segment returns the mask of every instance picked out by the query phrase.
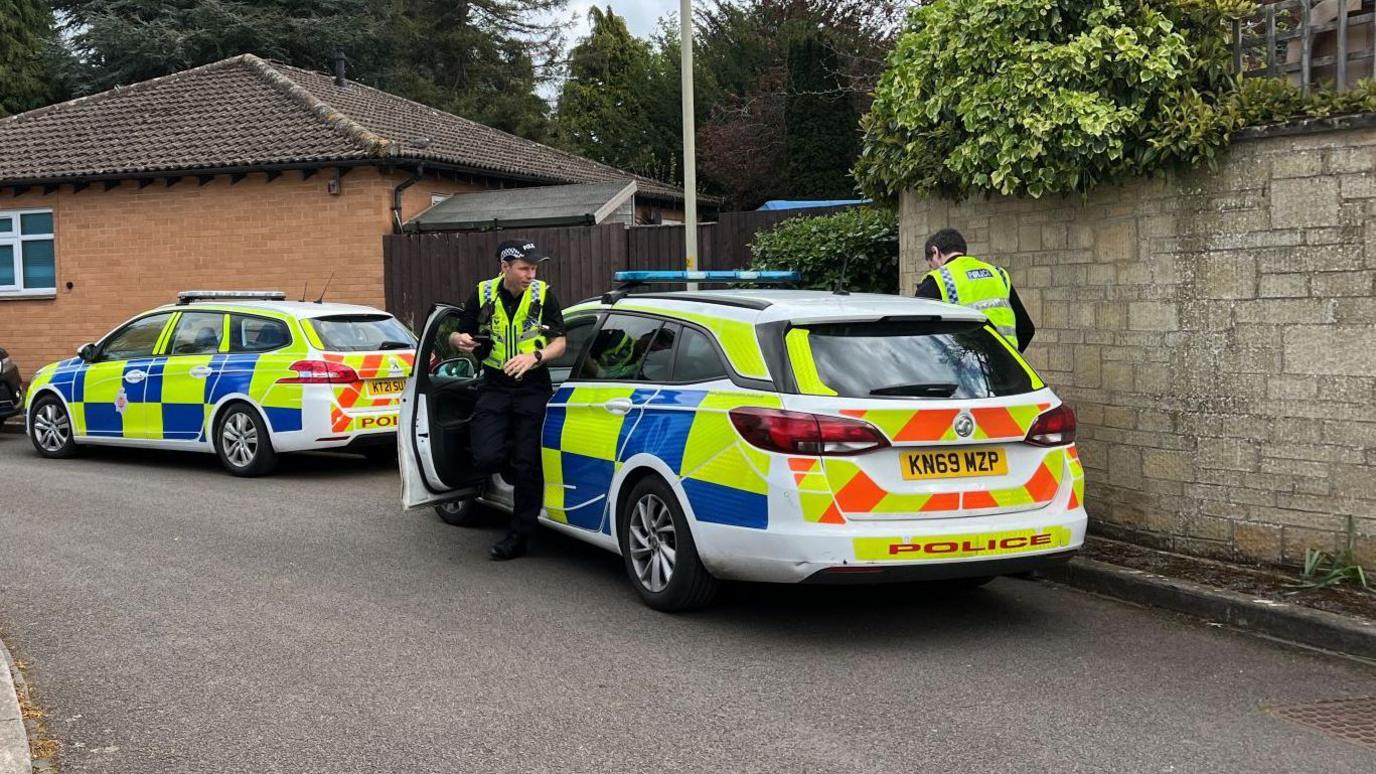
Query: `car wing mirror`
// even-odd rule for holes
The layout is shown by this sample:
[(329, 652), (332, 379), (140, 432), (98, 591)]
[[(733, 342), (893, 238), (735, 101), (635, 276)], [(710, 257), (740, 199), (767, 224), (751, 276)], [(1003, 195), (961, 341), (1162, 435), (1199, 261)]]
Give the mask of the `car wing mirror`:
[(96, 357), (96, 346), (92, 343), (86, 343), (77, 350), (77, 354), (80, 359), (86, 362), (90, 362)]

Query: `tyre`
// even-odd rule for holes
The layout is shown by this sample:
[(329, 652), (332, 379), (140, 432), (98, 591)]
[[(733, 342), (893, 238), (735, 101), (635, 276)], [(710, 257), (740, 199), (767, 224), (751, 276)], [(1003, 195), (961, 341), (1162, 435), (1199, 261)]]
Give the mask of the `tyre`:
[(618, 523), (619, 538), (626, 570), (632, 584), (648, 607), (667, 612), (682, 611), (703, 607), (713, 600), (721, 584), (702, 565), (677, 496), (662, 479), (651, 475), (637, 483), (625, 500)]
[(49, 458), (69, 458), (76, 454), (77, 446), (73, 438), (72, 425), (69, 414), (62, 401), (49, 395), (38, 399), (31, 411), (30, 420), (30, 438), (36, 450), (41, 456)]
[(251, 477), (264, 475), (272, 471), (277, 464), (278, 456), (272, 446), (270, 435), (264, 422), (253, 408), (245, 404), (234, 404), (225, 410), (217, 422), (214, 437), (214, 447), (221, 462), (228, 472), (236, 476)]
[(434, 510), (440, 519), (446, 523), (453, 526), (467, 527), (476, 525), (480, 519), (480, 509), (475, 496), (450, 501), (433, 506)]

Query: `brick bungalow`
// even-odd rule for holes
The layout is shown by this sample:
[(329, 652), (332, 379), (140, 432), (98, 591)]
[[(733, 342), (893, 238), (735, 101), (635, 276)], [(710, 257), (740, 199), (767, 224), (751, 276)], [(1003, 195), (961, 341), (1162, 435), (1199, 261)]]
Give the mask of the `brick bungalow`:
[(329, 282), (329, 300), (384, 306), (382, 236), (446, 195), (490, 189), (556, 184), (636, 181), (636, 219), (681, 218), (681, 190), (493, 129), (345, 79), (244, 55), (0, 120), (0, 343), (28, 375), (44, 363), (60, 359), (142, 309), (172, 301), (179, 290), (195, 288), (282, 289), (295, 296), (308, 282), (313, 297)]

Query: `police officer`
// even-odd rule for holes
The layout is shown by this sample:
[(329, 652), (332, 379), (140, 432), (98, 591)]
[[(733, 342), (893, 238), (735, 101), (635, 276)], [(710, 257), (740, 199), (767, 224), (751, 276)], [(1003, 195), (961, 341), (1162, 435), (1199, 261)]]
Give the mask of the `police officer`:
[(916, 297), (935, 299), (976, 309), (985, 313), (998, 332), (1021, 352), (1027, 348), (1035, 333), (1035, 327), (1011, 282), (1006, 270), (965, 254), (967, 244), (960, 232), (954, 229), (943, 229), (931, 235), (924, 245), (924, 256), (930, 269), (917, 290)]
[(506, 241), (498, 246), (501, 274), (478, 285), (464, 307), (458, 331), (450, 335), (450, 344), (463, 352), (474, 352), (483, 361), (483, 377), (470, 426), (474, 463), (480, 473), (500, 473), (514, 487), (514, 506), (509, 534), (491, 548), (490, 559), (502, 561), (522, 556), (536, 525), (543, 498), (543, 474), (541, 460), (541, 435), (546, 406), (553, 390), (546, 364), (565, 352), (563, 313), (550, 287), (536, 278), (539, 265), (547, 259), (531, 241)]

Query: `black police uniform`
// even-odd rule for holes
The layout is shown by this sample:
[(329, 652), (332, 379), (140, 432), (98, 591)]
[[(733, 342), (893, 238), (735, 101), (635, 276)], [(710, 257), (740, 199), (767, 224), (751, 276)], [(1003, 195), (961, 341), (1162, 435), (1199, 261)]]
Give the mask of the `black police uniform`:
[[(484, 375), (470, 427), (474, 464), (479, 472), (489, 474), (501, 472), (514, 489), (514, 505), (510, 531), (524, 540), (534, 532), (543, 500), (543, 475), (541, 457), (541, 434), (546, 407), (553, 390), (546, 362), (528, 371), (517, 381), (499, 369), (484, 365)], [(547, 288), (539, 317), (547, 341), (563, 336), (565, 327), (561, 308), (552, 289)], [(480, 328), (481, 303), (476, 286), (462, 313), (459, 332), (476, 335)], [(498, 302), (503, 304), (509, 318), (514, 316), (522, 298), (511, 293), (499, 282)], [(490, 352), (491, 343), (478, 348), (475, 353), (481, 361)]]

